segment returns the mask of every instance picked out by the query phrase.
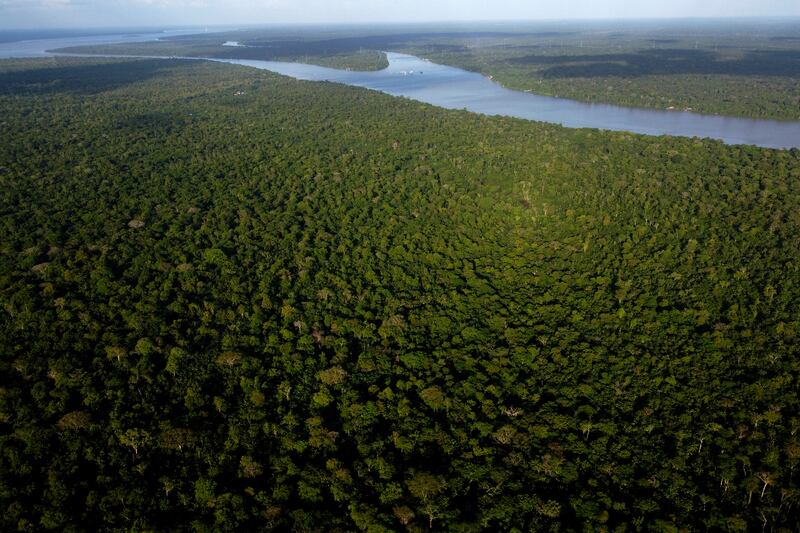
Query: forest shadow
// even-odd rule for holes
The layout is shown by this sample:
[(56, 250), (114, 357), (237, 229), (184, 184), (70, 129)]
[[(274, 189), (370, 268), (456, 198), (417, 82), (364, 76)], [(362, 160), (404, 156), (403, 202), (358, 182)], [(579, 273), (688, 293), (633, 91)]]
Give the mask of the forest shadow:
[(706, 50), (669, 49), (661, 50), (644, 50), (634, 53), (588, 55), (565, 55), (551, 56), (531, 55), (510, 59), (508, 63), (543, 66), (547, 67), (539, 73), (544, 77), (557, 78), (584, 77), (604, 77), (609, 76), (630, 78), (651, 75), (710, 74), (722, 74), (752, 76), (800, 76), (800, 53), (794, 51), (772, 50), (753, 50), (745, 52), (744, 56), (738, 59), (720, 59), (714, 52)]
[(156, 76), (167, 67), (163, 61), (149, 60), (140, 61), (106, 62), (88, 64), (66, 64), (53, 67), (45, 66), (26, 69), (0, 73), (0, 94), (48, 94), (66, 93), (90, 95), (114, 90), (130, 84), (147, 80)]
[(116, 130), (138, 131), (149, 132), (160, 132), (167, 134), (173, 131), (177, 131), (192, 122), (186, 114), (172, 111), (153, 110), (149, 112), (136, 114), (122, 118), (114, 123)]

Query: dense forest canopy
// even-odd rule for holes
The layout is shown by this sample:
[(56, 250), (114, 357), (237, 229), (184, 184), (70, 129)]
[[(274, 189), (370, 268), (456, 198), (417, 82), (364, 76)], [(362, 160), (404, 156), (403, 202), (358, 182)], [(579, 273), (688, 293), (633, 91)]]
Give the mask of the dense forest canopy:
[(448, 110), (341, 85), (303, 82), (240, 67), (197, 61), (58, 59), (0, 62), (0, 522), (3, 530), (347, 531), (798, 530), (799, 503), (800, 152), (725, 146), (719, 142), (582, 130)]

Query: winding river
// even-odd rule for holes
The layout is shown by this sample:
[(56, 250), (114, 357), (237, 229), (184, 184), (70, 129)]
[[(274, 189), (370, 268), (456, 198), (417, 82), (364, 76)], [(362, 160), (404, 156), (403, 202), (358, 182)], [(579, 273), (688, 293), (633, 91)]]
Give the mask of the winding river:
[[(217, 61), (262, 69), (304, 80), (334, 82), (372, 89), (450, 109), (463, 109), (483, 114), (508, 116), (558, 124), (571, 128), (592, 128), (652, 135), (666, 135), (717, 139), (729, 144), (742, 144), (781, 149), (800, 148), (800, 122), (738, 118), (685, 112), (661, 111), (602, 104), (592, 104), (522, 92), (505, 88), (482, 75), (457, 68), (433, 63), (410, 55), (388, 52), (389, 66), (385, 70), (368, 72), (341, 70), (299, 63), (232, 59), (212, 59)], [(154, 40), (166, 35), (162, 33), (49, 39), (11, 43), (0, 43), (0, 57), (39, 57), (48, 55), (48, 50), (70, 46)]]
[(347, 71), (297, 63), (244, 60), (226, 60), (226, 62), (268, 70), (303, 80), (328, 81), (368, 88), (450, 109), (462, 109), (490, 115), (501, 115), (559, 124), (571, 128), (595, 128), (651, 135), (667, 135), (718, 139), (728, 144), (747, 144), (773, 148), (800, 148), (800, 122), (747, 119), (685, 112), (661, 111), (602, 104), (592, 104), (534, 94), (508, 89), (482, 75), (457, 68), (432, 63), (414, 56), (388, 52), (389, 67), (381, 71), (367, 72)]

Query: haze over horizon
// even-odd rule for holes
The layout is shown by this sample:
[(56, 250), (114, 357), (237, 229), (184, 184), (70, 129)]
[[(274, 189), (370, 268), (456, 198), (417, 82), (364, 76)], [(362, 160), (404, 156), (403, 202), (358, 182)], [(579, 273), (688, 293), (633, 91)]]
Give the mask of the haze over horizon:
[(183, 25), (220, 25), (286, 23), (448, 22), (622, 19), (755, 17), (800, 17), (800, 3), (795, 0), (712, 0), (700, 4), (691, 0), (677, 0), (670, 2), (623, 0), (575, 0), (559, 3), (518, 0), (499, 0), (488, 5), (480, 0), (448, 0), (436, 2), (413, 0), (402, 2), (355, 0), (332, 3), (321, 0), (136, 0), (0, 0), (0, 29), (120, 27)]

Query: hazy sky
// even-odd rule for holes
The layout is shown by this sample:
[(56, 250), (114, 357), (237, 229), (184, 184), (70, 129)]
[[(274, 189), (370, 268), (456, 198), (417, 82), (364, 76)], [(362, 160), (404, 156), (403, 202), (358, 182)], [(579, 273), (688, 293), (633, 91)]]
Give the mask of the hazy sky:
[(302, 22), (362, 22), (381, 21), (394, 22), (417, 21), (510, 20), (612, 18), (768, 16), (800, 16), (800, 0), (0, 0), (0, 28), (66, 27), (160, 25), (193, 25)]

